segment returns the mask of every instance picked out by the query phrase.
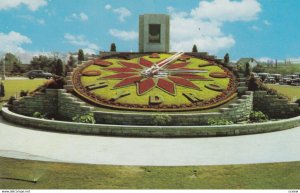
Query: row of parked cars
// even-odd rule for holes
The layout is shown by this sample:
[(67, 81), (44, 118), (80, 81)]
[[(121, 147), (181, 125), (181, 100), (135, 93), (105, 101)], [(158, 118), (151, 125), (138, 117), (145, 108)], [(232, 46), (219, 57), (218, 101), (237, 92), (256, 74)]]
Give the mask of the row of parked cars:
[(299, 86), (300, 84), (300, 73), (296, 73), (292, 75), (289, 75), (283, 76), (280, 74), (261, 73), (253, 73), (255, 77), (261, 80), (262, 82), (266, 83), (273, 84), (277, 83), (285, 85), (290, 85)]

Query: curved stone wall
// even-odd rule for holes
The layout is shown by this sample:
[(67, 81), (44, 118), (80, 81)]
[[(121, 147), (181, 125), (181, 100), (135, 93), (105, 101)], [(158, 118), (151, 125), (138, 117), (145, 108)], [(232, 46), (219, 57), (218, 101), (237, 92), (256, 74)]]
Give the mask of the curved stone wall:
[[(11, 110), (16, 113), (28, 116), (32, 116), (34, 112), (53, 114), (62, 119), (72, 121), (73, 116), (85, 114), (89, 112), (93, 112), (97, 123), (106, 124), (131, 125), (154, 125), (153, 120), (153, 115), (160, 115), (159, 111), (158, 113), (143, 112), (137, 112), (133, 111), (129, 112), (119, 111), (95, 111), (93, 107), (89, 107), (86, 103), (78, 101), (78, 99), (71, 94), (66, 92), (64, 89), (58, 90), (49, 89), (44, 93), (39, 93), (33, 96), (24, 97), (14, 102)], [(170, 116), (171, 120), (168, 125), (186, 126), (199, 125), (207, 125), (208, 119), (224, 119), (236, 122), (247, 120), (252, 110), (253, 96), (253, 92), (248, 92), (235, 102), (237, 103), (232, 103), (226, 108), (221, 108), (219, 112), (208, 113), (194, 112), (172, 113), (165, 112), (161, 114)]]
[(37, 128), (49, 131), (53, 131), (73, 133), (84, 134), (99, 135), (122, 136), (149, 137), (199, 137), (222, 136), (228, 136), (252, 134), (270, 132), (284, 130), (300, 126), (300, 116), (284, 120), (253, 124), (241, 124), (218, 126), (147, 126), (117, 125), (95, 124), (86, 124), (70, 122), (55, 121), (51, 120), (39, 119), (25, 116), (11, 112), (7, 107), (2, 107), (2, 115), (5, 120), (25, 126)]

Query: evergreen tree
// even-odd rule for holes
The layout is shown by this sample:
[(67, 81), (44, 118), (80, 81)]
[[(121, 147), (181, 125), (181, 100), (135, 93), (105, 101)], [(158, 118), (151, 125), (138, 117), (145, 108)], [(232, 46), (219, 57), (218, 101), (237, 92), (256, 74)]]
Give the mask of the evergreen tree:
[(75, 61), (72, 55), (70, 55), (67, 63), (69, 65), (67, 66), (73, 67), (75, 65)]
[(226, 53), (224, 57), (224, 61), (225, 65), (228, 65), (230, 61), (230, 58), (228, 53)]
[(111, 52), (116, 52), (116, 47), (115, 43), (112, 43), (110, 49)]
[(82, 49), (79, 49), (78, 54), (78, 61), (80, 62), (84, 61), (84, 53)]
[(63, 74), (63, 63), (61, 59), (57, 59), (59, 60), (56, 60), (55, 67), (55, 74), (59, 76), (62, 76)]
[(194, 43), (192, 50), (192, 52), (197, 53), (198, 51), (197, 47)]
[(249, 63), (246, 63), (245, 68), (245, 72), (244, 73), (245, 77), (249, 77), (251, 72)]

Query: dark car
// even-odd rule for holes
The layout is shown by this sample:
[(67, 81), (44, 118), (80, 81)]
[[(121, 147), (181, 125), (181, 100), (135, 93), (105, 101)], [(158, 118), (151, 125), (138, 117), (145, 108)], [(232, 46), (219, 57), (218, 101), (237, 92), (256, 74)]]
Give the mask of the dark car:
[(49, 79), (54, 76), (53, 74), (46, 72), (45, 72), (41, 70), (33, 70), (25, 74), (29, 79), (40, 78), (44, 78)]

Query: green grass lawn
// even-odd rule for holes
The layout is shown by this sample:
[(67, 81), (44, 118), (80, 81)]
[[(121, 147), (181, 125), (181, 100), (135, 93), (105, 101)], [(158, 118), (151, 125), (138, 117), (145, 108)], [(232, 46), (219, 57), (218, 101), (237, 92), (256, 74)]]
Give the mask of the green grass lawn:
[(1, 100), (8, 100), (10, 97), (15, 95), (16, 93), (18, 97), (20, 92), (22, 90), (34, 91), (32, 90), (36, 89), (39, 86), (43, 84), (46, 80), (44, 79), (36, 79), (32, 80), (27, 79), (23, 80), (6, 80), (2, 82), (4, 82), (5, 90), (5, 97)]
[[(97, 189), (300, 189), (300, 162), (268, 164), (239, 165), (219, 166), (200, 166), (178, 167), (145, 167), (93, 165), (77, 164), (53, 163), (0, 158), (0, 176), (1, 174), (0, 185), (1, 189)], [(3, 179), (4, 178), (16, 178), (26, 180), (37, 180), (37, 183), (33, 183), (19, 180)]]
[(295, 101), (295, 100), (300, 98), (300, 87), (292, 86), (280, 85), (268, 84), (267, 86), (270, 88), (277, 90), (278, 92), (283, 94), (287, 96), (293, 101)]

